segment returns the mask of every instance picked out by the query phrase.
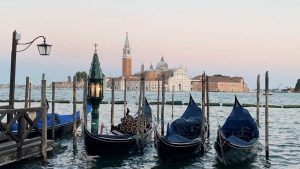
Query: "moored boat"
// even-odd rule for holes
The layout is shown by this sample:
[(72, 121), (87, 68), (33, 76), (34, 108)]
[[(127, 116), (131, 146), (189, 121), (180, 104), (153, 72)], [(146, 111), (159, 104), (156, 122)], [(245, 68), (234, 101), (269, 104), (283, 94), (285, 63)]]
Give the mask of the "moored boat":
[(227, 119), (222, 127), (220, 125), (217, 132), (218, 134), (214, 147), (218, 155), (218, 159), (225, 164), (233, 164), (243, 162), (252, 159), (257, 155), (258, 149), (258, 145), (259, 131), (256, 123), (248, 111), (248, 110), (243, 108), (235, 96), (235, 102), (231, 113)]
[(135, 118), (131, 116), (127, 113), (125, 117), (121, 119), (121, 123), (118, 125), (113, 127), (109, 133), (103, 134), (97, 134), (91, 133), (87, 128), (85, 124), (84, 128), (84, 145), (86, 152), (90, 155), (112, 155), (112, 156), (116, 155), (125, 154), (133, 150), (138, 148), (139, 141), (148, 142), (151, 138), (153, 129), (152, 124), (152, 112), (151, 108), (148, 103), (145, 97), (144, 112), (144, 116), (145, 121), (144, 125), (144, 132), (140, 135), (138, 134), (137, 129), (137, 119), (140, 117), (136, 116)]
[(165, 136), (162, 136), (159, 132), (156, 125), (155, 129), (154, 142), (158, 155), (162, 160), (175, 159), (180, 159), (185, 158), (189, 156), (192, 156), (200, 152), (201, 148), (203, 145), (200, 138), (201, 130), (201, 123), (202, 111), (196, 104), (190, 95), (190, 100), (188, 105), (185, 111), (182, 116), (171, 123), (171, 125), (168, 124), (167, 128), (167, 132)]

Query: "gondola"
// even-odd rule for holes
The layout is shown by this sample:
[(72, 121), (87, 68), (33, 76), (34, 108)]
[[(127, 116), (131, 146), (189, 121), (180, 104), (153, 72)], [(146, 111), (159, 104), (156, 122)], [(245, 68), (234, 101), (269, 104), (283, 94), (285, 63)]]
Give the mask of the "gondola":
[(188, 105), (185, 111), (182, 116), (171, 123), (171, 125), (168, 124), (167, 129), (166, 136), (162, 136), (157, 129), (157, 126), (155, 126), (155, 134), (154, 139), (155, 147), (157, 151), (159, 158), (163, 160), (176, 159), (182, 159), (199, 153), (203, 144), (200, 139), (201, 129), (201, 124), (202, 110), (196, 104), (190, 95), (190, 100)]
[(256, 123), (248, 111), (248, 110), (243, 108), (235, 96), (235, 102), (231, 113), (227, 119), (222, 127), (220, 125), (217, 133), (218, 133), (216, 141), (214, 147), (218, 155), (218, 160), (225, 164), (233, 164), (243, 162), (254, 158), (258, 151), (258, 145), (259, 131)]
[[(151, 108), (148, 103), (147, 99), (145, 98), (144, 110), (145, 118), (145, 129), (141, 136), (138, 135), (136, 131), (137, 131), (136, 127), (138, 115), (134, 118), (127, 113), (125, 117), (121, 118), (121, 122), (119, 125), (112, 127), (112, 129), (109, 133), (103, 134), (97, 134), (91, 133), (87, 128), (84, 124), (84, 147), (88, 155), (121, 155), (129, 153), (132, 150), (136, 150), (138, 146), (138, 140), (141, 139), (145, 142), (150, 140), (151, 138), (153, 128), (152, 127), (152, 112)], [(131, 120), (136, 124), (126, 124), (128, 129), (123, 125), (127, 122)]]
[[(56, 139), (58, 137), (69, 135), (72, 133), (73, 129), (73, 114), (62, 114), (54, 113), (54, 130)], [(38, 129), (38, 131), (37, 131), (34, 129), (29, 133), (28, 138), (32, 138), (41, 135), (42, 129), (42, 121), (41, 114), (38, 114), (40, 115), (35, 118), (37, 118), (37, 122), (36, 125)], [(47, 137), (50, 138), (52, 137), (52, 114), (50, 111), (47, 115)], [(76, 115), (75, 113), (77, 128), (80, 124), (80, 111), (76, 111)], [(18, 131), (18, 126), (17, 122), (12, 125), (12, 129), (14, 133), (17, 133)], [(90, 112), (92, 108), (90, 104), (87, 104), (86, 111), (89, 112)]]

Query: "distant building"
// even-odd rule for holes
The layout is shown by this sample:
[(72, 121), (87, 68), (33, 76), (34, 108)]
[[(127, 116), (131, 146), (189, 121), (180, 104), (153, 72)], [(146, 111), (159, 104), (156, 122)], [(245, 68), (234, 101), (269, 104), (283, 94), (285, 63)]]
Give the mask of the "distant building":
[(132, 67), (131, 50), (129, 45), (128, 34), (126, 31), (126, 37), (124, 46), (123, 50), (122, 63), (122, 76), (127, 78), (131, 76), (132, 74)]
[[(129, 45), (128, 33), (126, 31), (126, 37), (124, 46), (123, 50), (122, 61), (122, 76), (115, 78), (115, 90), (125, 90), (125, 79), (126, 81), (126, 87), (128, 91), (140, 90), (140, 77), (142, 71), (145, 75), (145, 91), (157, 91), (159, 86), (160, 90), (162, 85), (162, 81), (158, 87), (158, 79), (162, 79), (160, 78), (163, 71), (166, 75), (166, 82), (165, 80), (166, 87), (166, 91), (172, 91), (174, 87), (174, 91), (190, 91), (192, 90), (197, 91), (202, 90), (201, 75), (193, 78), (189, 78), (187, 70), (181, 67), (177, 68), (169, 69), (168, 65), (165, 61), (163, 56), (157, 64), (155, 68), (153, 68), (152, 62), (149, 69), (145, 70), (143, 63), (141, 66), (141, 71), (136, 73), (132, 74), (132, 64), (131, 49)], [(209, 76), (209, 91), (230, 92), (248, 92), (249, 90), (246, 83), (242, 77), (233, 77), (218, 75)], [(106, 84), (105, 82), (107, 88), (111, 88), (111, 77), (106, 79)]]
[[(248, 86), (247, 85), (242, 77), (234, 77), (218, 75), (208, 76), (209, 86), (209, 91), (224, 92), (248, 92), (249, 90)], [(192, 89), (193, 90), (197, 91), (198, 90), (202, 91), (202, 83), (201, 85), (202, 80), (202, 76), (200, 75), (193, 78), (191, 83)]]
[[(164, 61), (164, 57), (161, 57), (161, 60), (156, 64), (156, 68), (154, 69), (152, 63), (149, 69), (145, 70), (144, 68), (144, 64), (141, 65), (141, 71), (136, 73), (132, 75), (132, 62), (130, 52), (131, 49), (129, 45), (128, 34), (126, 33), (125, 45), (123, 49), (122, 64), (122, 76), (115, 79), (115, 90), (125, 90), (125, 78), (126, 80), (126, 84), (127, 90), (139, 90), (140, 86), (140, 75), (142, 70), (145, 74), (145, 91), (157, 91), (159, 86), (161, 88), (162, 81), (158, 87), (158, 80), (161, 76), (161, 73), (164, 72), (166, 73), (166, 91), (172, 91), (174, 86), (174, 91), (191, 91), (191, 80), (188, 76), (187, 70), (181, 67), (173, 69), (168, 69), (168, 64)], [(109, 78), (107, 83), (107, 87), (111, 87), (111, 78)]]

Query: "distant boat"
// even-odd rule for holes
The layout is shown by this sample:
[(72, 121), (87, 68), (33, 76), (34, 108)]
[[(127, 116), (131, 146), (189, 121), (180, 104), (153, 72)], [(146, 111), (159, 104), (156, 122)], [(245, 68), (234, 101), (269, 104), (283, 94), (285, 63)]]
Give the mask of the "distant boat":
[(166, 136), (160, 135), (156, 125), (155, 128), (154, 142), (158, 155), (162, 160), (177, 159), (183, 159), (189, 156), (192, 156), (200, 152), (201, 148), (204, 143), (202, 143), (200, 138), (201, 130), (201, 117), (202, 111), (196, 104), (190, 95), (190, 100), (188, 105), (185, 111), (181, 117), (172, 122), (169, 127), (169, 123), (167, 127), (167, 132)]
[(220, 125), (217, 133), (218, 133), (216, 141), (214, 147), (218, 155), (218, 160), (226, 164), (231, 164), (243, 162), (250, 159), (254, 158), (257, 154), (258, 150), (258, 145), (259, 131), (256, 123), (248, 111), (248, 110), (243, 108), (235, 96), (235, 101), (234, 106), (231, 113), (227, 119), (222, 127)]
[[(118, 126), (114, 126), (112, 131), (108, 133), (102, 134), (94, 134), (89, 131), (85, 124), (84, 129), (84, 145), (86, 152), (90, 155), (108, 155), (112, 156), (116, 155), (125, 154), (134, 149), (138, 147), (138, 141), (141, 137), (145, 142), (151, 139), (152, 132), (153, 128), (152, 127), (152, 110), (148, 103), (147, 99), (145, 98), (144, 110), (146, 123), (145, 121), (146, 128), (140, 137), (137, 133), (137, 128), (136, 124), (130, 123), (125, 121), (129, 121), (129, 118), (136, 121), (138, 117), (137, 115), (135, 118), (127, 114), (123, 119), (122, 117), (121, 122)], [(131, 132), (124, 131), (125, 126)]]
[[(268, 96), (269, 95), (273, 95), (273, 93), (269, 92)], [(266, 93), (263, 93), (263, 95), (266, 95)]]

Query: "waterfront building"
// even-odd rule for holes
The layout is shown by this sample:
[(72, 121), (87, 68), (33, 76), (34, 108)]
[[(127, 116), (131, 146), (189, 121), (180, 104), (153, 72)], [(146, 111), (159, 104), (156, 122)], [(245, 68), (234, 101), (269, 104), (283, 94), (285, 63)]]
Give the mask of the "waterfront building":
[[(202, 90), (201, 75), (194, 77), (193, 79), (189, 78), (187, 70), (181, 67), (175, 68), (170, 69), (168, 65), (163, 56), (161, 58), (159, 62), (157, 63), (155, 69), (151, 63), (150, 68), (145, 70), (143, 62), (141, 66), (141, 71), (132, 74), (132, 64), (131, 49), (129, 43), (128, 33), (126, 32), (125, 44), (124, 45), (122, 59), (122, 76), (115, 78), (115, 90), (125, 90), (125, 79), (126, 81), (126, 87), (128, 91), (140, 91), (140, 75), (142, 71), (145, 75), (145, 91), (157, 91), (159, 86), (161, 90), (161, 82), (158, 87), (158, 79), (162, 79), (160, 78), (163, 71), (166, 75), (166, 82), (165, 80), (166, 87), (166, 91), (172, 91), (174, 88), (174, 91), (190, 91), (192, 90), (197, 91)], [(209, 76), (209, 91), (230, 92), (248, 92), (249, 90), (246, 83), (242, 77), (233, 77), (218, 75)], [(106, 78), (106, 84), (107, 88), (111, 88), (111, 78)]]
[[(157, 91), (159, 86), (161, 89), (161, 82), (158, 87), (158, 80), (161, 76), (161, 73), (164, 72), (166, 73), (166, 91), (172, 91), (174, 87), (174, 91), (190, 91), (191, 87), (191, 80), (188, 76), (187, 70), (181, 67), (172, 69), (168, 69), (168, 64), (164, 61), (164, 57), (161, 57), (160, 61), (156, 64), (156, 68), (153, 68), (152, 62), (149, 69), (145, 70), (143, 62), (140, 69), (142, 70), (132, 75), (132, 64), (131, 49), (129, 45), (128, 33), (126, 33), (126, 37), (124, 46), (123, 50), (122, 61), (122, 76), (115, 78), (115, 90), (125, 90), (125, 79), (126, 81), (126, 86), (129, 91), (135, 90), (139, 91), (140, 83), (140, 77), (141, 71), (145, 74), (145, 91)], [(107, 87), (111, 87), (111, 78), (107, 78)]]
[[(242, 77), (234, 77), (219, 75), (208, 76), (209, 80), (209, 91), (220, 92), (249, 92), (249, 89), (247, 85)], [(202, 80), (202, 76), (200, 75), (193, 78), (192, 77), (191, 87), (192, 85), (192, 90), (196, 91), (200, 91), (202, 90), (202, 86), (201, 84)]]

